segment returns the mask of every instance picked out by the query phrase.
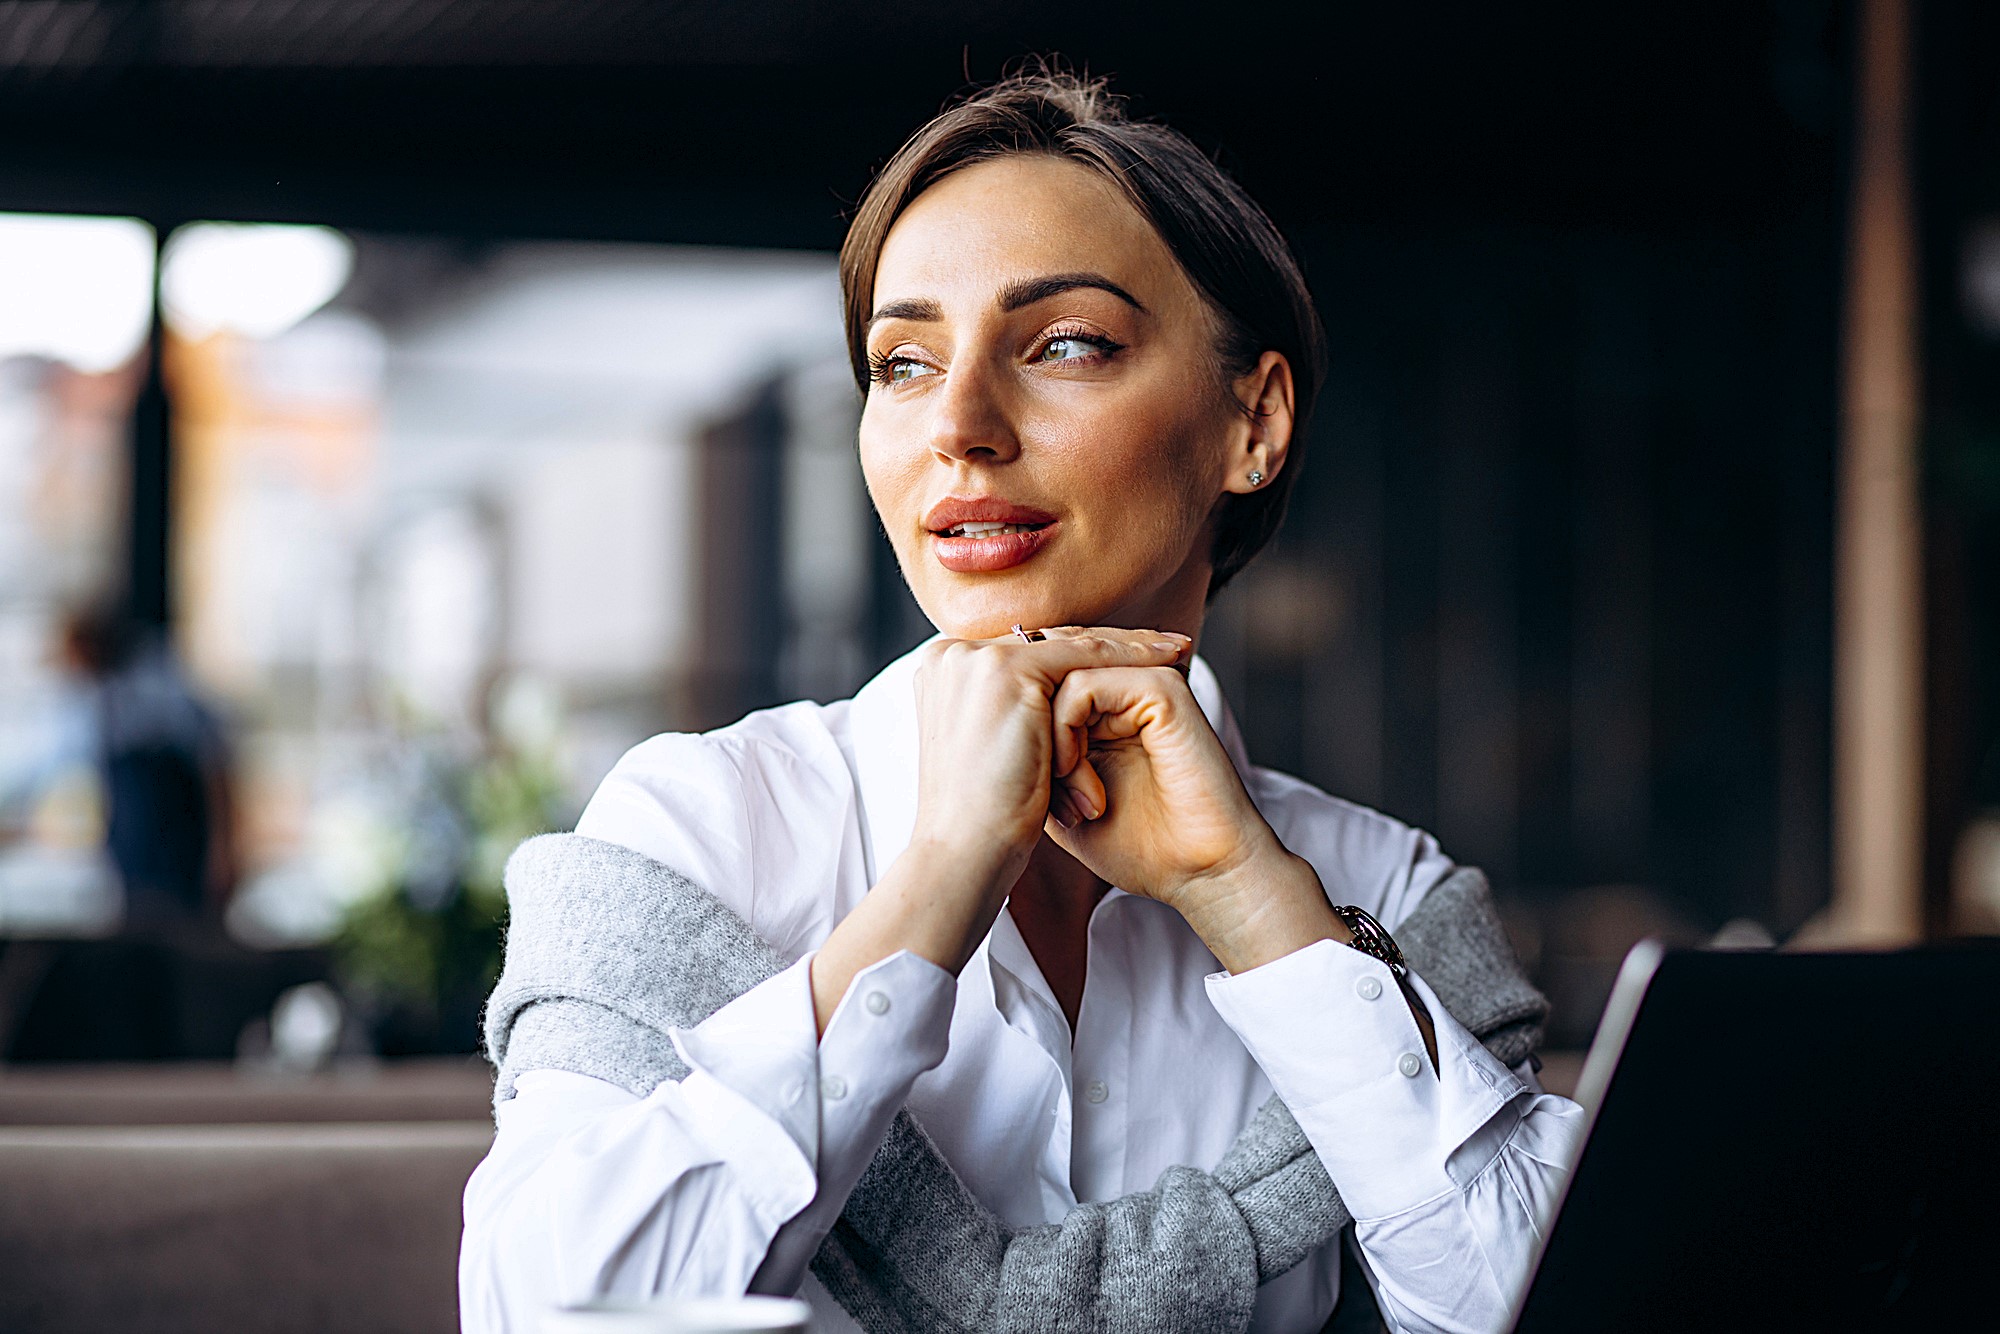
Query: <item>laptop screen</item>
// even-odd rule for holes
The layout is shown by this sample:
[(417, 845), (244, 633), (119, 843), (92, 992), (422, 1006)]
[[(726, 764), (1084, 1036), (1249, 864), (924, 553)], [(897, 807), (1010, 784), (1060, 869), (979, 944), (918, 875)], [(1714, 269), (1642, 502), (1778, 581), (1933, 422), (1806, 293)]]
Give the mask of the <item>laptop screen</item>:
[(1579, 1091), (1596, 1118), (1519, 1317), (1518, 1331), (2000, 1329), (2000, 1112), (2000, 948), (1969, 946), (1888, 953), (1810, 954), (1656, 952), (1625, 970)]

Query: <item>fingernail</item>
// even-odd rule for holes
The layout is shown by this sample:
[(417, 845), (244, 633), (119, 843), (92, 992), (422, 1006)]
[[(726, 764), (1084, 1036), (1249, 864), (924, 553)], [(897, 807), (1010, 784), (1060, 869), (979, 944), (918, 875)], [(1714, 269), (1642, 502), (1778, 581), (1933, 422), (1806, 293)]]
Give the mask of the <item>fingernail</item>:
[(1179, 653), (1184, 646), (1183, 642), (1167, 641), (1154, 641), (1151, 647), (1157, 651)]
[(1072, 792), (1070, 799), (1072, 804), (1083, 819), (1094, 820), (1102, 813), (1093, 800), (1085, 794)]

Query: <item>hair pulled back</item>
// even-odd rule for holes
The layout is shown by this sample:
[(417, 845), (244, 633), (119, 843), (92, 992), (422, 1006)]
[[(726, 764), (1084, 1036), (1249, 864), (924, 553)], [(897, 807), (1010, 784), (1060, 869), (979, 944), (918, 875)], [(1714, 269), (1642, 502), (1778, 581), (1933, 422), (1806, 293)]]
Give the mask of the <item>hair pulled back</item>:
[(840, 272), (847, 339), (857, 385), (868, 388), (866, 337), (879, 258), (887, 235), (903, 211), (931, 185), (966, 166), (1012, 154), (1045, 154), (1083, 165), (1115, 185), (1153, 226), (1215, 316), (1223, 393), (1269, 349), (1281, 353), (1290, 365), (1294, 386), (1294, 430), (1286, 464), (1263, 490), (1224, 498), (1216, 521), (1209, 592), (1211, 599), (1269, 540), (1279, 526), (1303, 459), (1305, 429), (1323, 373), (1323, 331), (1298, 263), (1278, 230), (1254, 200), (1187, 137), (1165, 124), (1131, 117), (1101, 81), (1040, 67), (1008, 77), (950, 106), (918, 130), (887, 163), (860, 199), (840, 253)]

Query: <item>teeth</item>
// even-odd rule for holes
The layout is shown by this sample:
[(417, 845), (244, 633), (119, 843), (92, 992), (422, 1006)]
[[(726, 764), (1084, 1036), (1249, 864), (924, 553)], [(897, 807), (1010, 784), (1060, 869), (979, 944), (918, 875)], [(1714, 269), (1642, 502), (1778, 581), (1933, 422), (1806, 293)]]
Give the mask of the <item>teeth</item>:
[(948, 537), (981, 537), (1009, 533), (1030, 531), (1033, 525), (989, 522), (972, 522), (955, 526), (945, 531), (944, 535)]

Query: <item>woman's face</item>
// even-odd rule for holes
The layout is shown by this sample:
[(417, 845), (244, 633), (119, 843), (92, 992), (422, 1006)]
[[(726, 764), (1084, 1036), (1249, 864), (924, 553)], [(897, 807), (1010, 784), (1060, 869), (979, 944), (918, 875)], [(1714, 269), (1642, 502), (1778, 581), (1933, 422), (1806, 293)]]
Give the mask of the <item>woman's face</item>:
[(1225, 490), (1246, 491), (1250, 468), (1276, 469), (1253, 437), (1271, 432), (1241, 411), (1262, 397), (1262, 376), (1230, 386), (1217, 371), (1214, 318), (1153, 228), (1115, 188), (1084, 167), (1049, 156), (1012, 155), (962, 169), (923, 192), (896, 221), (879, 256), (867, 344), (873, 373), (859, 432), (866, 481), (916, 598), (934, 624), (951, 637), (993, 637), (1014, 625), (1097, 624), (1197, 632), (1209, 575), (1210, 516)]

